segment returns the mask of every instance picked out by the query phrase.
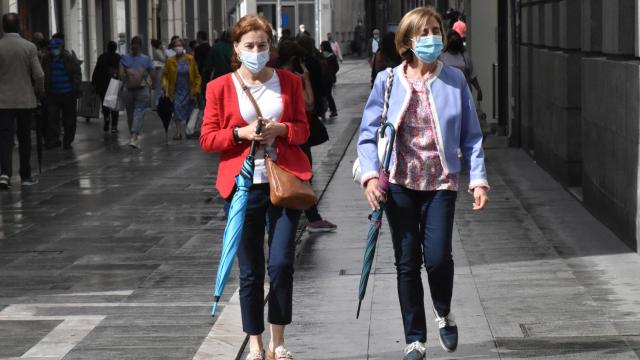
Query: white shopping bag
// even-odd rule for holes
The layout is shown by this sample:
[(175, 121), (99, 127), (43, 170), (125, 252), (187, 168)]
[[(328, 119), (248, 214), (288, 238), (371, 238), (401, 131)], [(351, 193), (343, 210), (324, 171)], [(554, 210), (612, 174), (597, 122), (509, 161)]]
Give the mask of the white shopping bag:
[(122, 83), (119, 79), (112, 78), (109, 83), (109, 85), (103, 101), (103, 106), (110, 109), (115, 111), (119, 111), (123, 110), (124, 106), (122, 99)]
[(194, 108), (189, 118), (186, 128), (185, 133), (190, 136), (194, 134), (197, 130), (199, 130), (197, 127), (198, 123), (200, 123), (201, 119), (201, 111), (198, 107)]

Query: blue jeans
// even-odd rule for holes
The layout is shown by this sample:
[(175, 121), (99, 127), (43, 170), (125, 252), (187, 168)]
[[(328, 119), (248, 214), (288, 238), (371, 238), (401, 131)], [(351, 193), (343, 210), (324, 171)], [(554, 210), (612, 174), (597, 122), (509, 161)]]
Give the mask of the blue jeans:
[[(238, 259), (240, 271), (240, 299), (243, 331), (250, 335), (258, 335), (264, 333), (264, 291), (265, 269), (264, 238), (265, 231), (267, 227), (269, 251), (267, 267), (270, 279), (270, 292), (268, 304), (268, 322), (277, 325), (287, 325), (291, 323), (292, 317), (292, 305), (296, 231), (301, 212), (274, 206), (270, 202), (268, 184), (258, 184), (251, 187), (246, 213), (244, 230), (238, 252)], [(224, 210), (228, 209), (229, 200)]]
[(457, 191), (415, 191), (390, 183), (386, 210), (387, 218), (390, 225), (395, 256), (395, 264), (397, 272), (397, 284), (405, 334), (405, 339), (407, 344), (417, 341), (426, 342), (426, 320), (424, 302), (424, 291), (421, 278), (421, 266), (424, 261), (428, 276), (428, 281), (435, 309), (441, 317), (448, 315), (450, 310), (453, 288), (454, 266), (452, 255), (452, 237)]
[(125, 97), (125, 105), (130, 132), (133, 134), (140, 134), (142, 130), (143, 126), (145, 111), (149, 104), (149, 89), (145, 87), (138, 89), (127, 89), (124, 95)]

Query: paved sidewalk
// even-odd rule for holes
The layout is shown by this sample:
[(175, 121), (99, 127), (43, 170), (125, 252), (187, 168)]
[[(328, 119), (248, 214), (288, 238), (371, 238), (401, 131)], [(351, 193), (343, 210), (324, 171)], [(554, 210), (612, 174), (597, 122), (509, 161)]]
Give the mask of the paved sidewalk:
[[(492, 138), (487, 145), (488, 169), (492, 188), (490, 207), (479, 214), (471, 210), (472, 197), (462, 191), (459, 197), (454, 235), (454, 254), (456, 270), (453, 308), (460, 327), (460, 345), (457, 353), (447, 354), (437, 344), (437, 326), (429, 313), (428, 359), (637, 359), (640, 352), (640, 264), (640, 258), (593, 218), (566, 192), (520, 150), (502, 147), (503, 139)], [(298, 355), (296, 359), (360, 360), (365, 359), (400, 359), (404, 344), (390, 237), (385, 222), (360, 319), (356, 321), (357, 291), (368, 222), (368, 211), (359, 188), (352, 182), (350, 172), (355, 150), (353, 141), (321, 203), (320, 210), (337, 221), (339, 232), (307, 238), (299, 258), (295, 277), (294, 322), (287, 330), (287, 346)], [(428, 295), (427, 308), (431, 307)]]

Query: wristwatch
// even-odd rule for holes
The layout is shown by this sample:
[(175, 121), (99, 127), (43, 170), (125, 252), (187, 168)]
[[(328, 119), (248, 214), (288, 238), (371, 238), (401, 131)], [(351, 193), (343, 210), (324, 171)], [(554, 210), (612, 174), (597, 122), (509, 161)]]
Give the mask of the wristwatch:
[(234, 140), (236, 144), (242, 144), (243, 142), (239, 135), (239, 129), (238, 127), (234, 127), (233, 130), (233, 134)]

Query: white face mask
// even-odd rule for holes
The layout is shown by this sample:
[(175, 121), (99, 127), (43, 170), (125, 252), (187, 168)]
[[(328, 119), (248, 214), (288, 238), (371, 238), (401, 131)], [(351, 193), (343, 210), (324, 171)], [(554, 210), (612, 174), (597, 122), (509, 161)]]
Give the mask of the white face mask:
[(184, 52), (184, 47), (178, 46), (179, 47), (175, 47), (174, 50), (177, 53), (175, 54), (182, 55)]
[(265, 50), (265, 51), (257, 53), (253, 52), (240, 51), (239, 56), (240, 60), (246, 68), (254, 74), (258, 74), (266, 65), (269, 60), (270, 56), (269, 50)]

